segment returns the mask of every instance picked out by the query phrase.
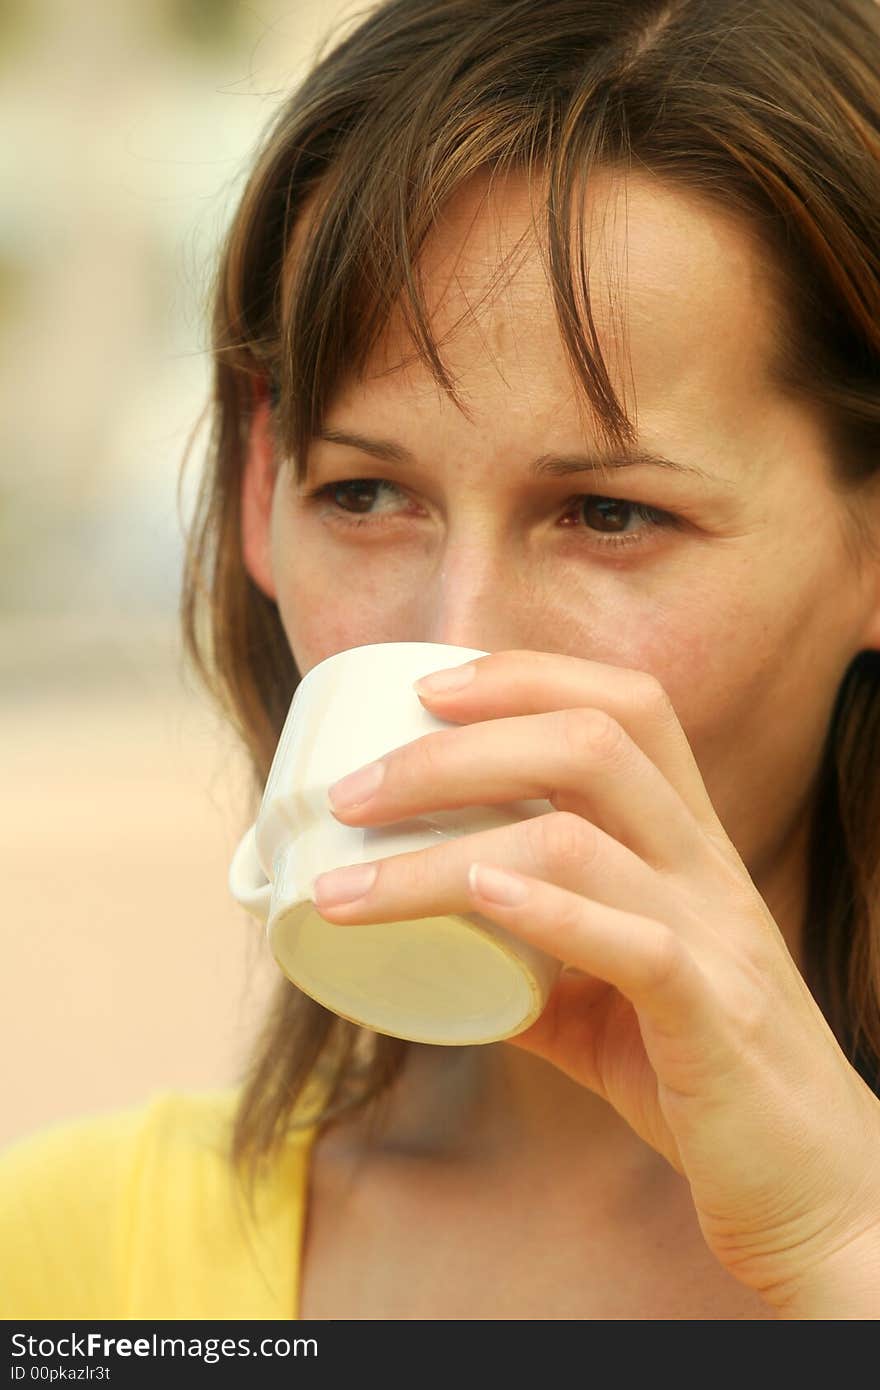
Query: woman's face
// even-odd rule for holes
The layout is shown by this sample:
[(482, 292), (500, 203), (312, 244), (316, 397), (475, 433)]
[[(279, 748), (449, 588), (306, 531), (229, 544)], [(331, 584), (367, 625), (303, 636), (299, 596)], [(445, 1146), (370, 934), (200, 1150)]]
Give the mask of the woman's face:
[[(345, 383), (327, 413), (325, 429), (395, 445), (394, 463), (350, 444), (316, 438), (309, 456), (308, 489), (328, 485), (326, 496), (308, 500), (284, 466), (274, 476), (265, 408), (255, 418), (244, 487), (243, 541), (248, 572), (277, 605), (300, 672), (340, 650), (369, 643), (403, 641), (447, 643), (491, 651), (525, 647), (650, 672), (664, 685), (694, 751), (716, 810), (757, 883), (774, 881), (798, 838), (836, 691), (854, 654), (880, 644), (877, 565), (860, 559), (849, 516), (832, 483), (830, 459), (818, 420), (806, 405), (786, 399), (764, 378), (774, 309), (756, 245), (743, 227), (695, 199), (646, 178), (609, 179), (591, 193), (592, 236), (588, 248), (593, 313), (612, 380), (636, 422), (640, 449), (681, 464), (681, 470), (636, 462), (604, 478), (587, 466), (600, 450), (600, 436), (581, 421), (539, 251), (530, 237), (516, 253), (513, 277), (500, 293), (491, 287), (498, 263), (530, 225), (527, 185), (513, 176), (485, 204), (479, 179), (450, 205), (422, 260), (432, 327), (471, 419), (459, 412), (417, 361), (400, 319), (392, 321), (362, 380)], [(543, 456), (583, 456), (585, 471), (556, 475), (534, 467)], [(625, 334), (623, 347), (607, 302), (616, 287)]]

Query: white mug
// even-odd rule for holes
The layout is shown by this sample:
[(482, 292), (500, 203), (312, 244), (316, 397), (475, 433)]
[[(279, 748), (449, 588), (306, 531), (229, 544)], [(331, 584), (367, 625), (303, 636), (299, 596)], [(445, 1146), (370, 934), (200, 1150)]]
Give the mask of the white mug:
[(452, 725), (424, 709), (412, 684), (426, 674), (487, 655), (485, 651), (435, 643), (393, 642), (363, 645), (333, 654), (308, 671), (297, 687), (279, 739), (255, 824), (243, 836), (231, 861), (228, 883), (234, 898), (265, 923), (270, 948), (280, 969), (299, 989), (342, 1017), (378, 1032), (428, 1044), (467, 1045), (493, 1042), (522, 1032), (541, 1014), (562, 964), (477, 912), (370, 924), (339, 925), (322, 917), (313, 900), (313, 880), (324, 871), (430, 847), (440, 840), (497, 827), (554, 810), (548, 800), (524, 800), (497, 805), (434, 811), (406, 820), (368, 828), (345, 826), (332, 815), (327, 788), (345, 775), (426, 734)]

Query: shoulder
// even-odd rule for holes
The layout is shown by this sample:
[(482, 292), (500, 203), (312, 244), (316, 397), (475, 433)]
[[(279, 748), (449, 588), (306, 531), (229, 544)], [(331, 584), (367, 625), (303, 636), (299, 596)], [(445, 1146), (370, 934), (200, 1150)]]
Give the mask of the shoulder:
[(0, 1152), (0, 1245), (5, 1253), (0, 1280), (0, 1303), (21, 1318), (120, 1316), (118, 1304), (128, 1275), (130, 1241), (138, 1225), (145, 1180), (165, 1155), (197, 1152), (206, 1129), (217, 1130), (232, 1098), (164, 1092), (120, 1110), (59, 1120), (6, 1145)]
[[(215, 1159), (226, 1163), (233, 1119), (240, 1095), (238, 1087), (191, 1092), (169, 1091), (154, 1094), (145, 1101), (118, 1110), (57, 1121), (0, 1148), (0, 1202), (14, 1190), (20, 1195), (30, 1190), (47, 1199), (57, 1192), (59, 1182), (71, 1197), (78, 1178), (87, 1175), (94, 1179), (97, 1165), (105, 1177), (118, 1177), (139, 1164), (169, 1159), (209, 1166)], [(311, 1130), (302, 1128), (290, 1131), (288, 1143), (291, 1149), (301, 1150), (311, 1137)], [(90, 1193), (95, 1194), (94, 1180), (87, 1185)]]
[(257, 1193), (257, 1208), (250, 1213), (239, 1195), (228, 1156), (228, 1146), (239, 1091), (236, 1087), (194, 1092), (166, 1091), (118, 1111), (59, 1121), (0, 1149), (0, 1247), (5, 1251), (0, 1281), (0, 1303), (18, 1317), (150, 1316), (146, 1308), (169, 1308), (185, 1280), (191, 1288), (201, 1280), (209, 1304), (223, 1271), (233, 1270), (245, 1249), (252, 1249), (268, 1212), (290, 1200), (303, 1171), (311, 1130), (292, 1131), (283, 1159)]
[[(69, 1209), (62, 1207), (59, 1197), (62, 1192), (68, 1202), (79, 1194), (92, 1200), (108, 1196), (107, 1180), (118, 1179), (150, 1137), (162, 1131), (176, 1106), (177, 1097), (169, 1093), (154, 1096), (147, 1101), (116, 1111), (55, 1121), (6, 1145), (0, 1152), (0, 1218), (5, 1224), (13, 1219), (17, 1204), (35, 1199), (41, 1204), (48, 1202), (59, 1207), (59, 1216)], [(99, 1173), (104, 1180), (98, 1192), (95, 1180)]]
[(78, 1199), (80, 1205), (108, 1201), (116, 1184), (132, 1177), (135, 1167), (164, 1150), (176, 1155), (208, 1153), (220, 1142), (229, 1125), (235, 1101), (234, 1091), (157, 1093), (144, 1101), (116, 1111), (60, 1120), (7, 1144), (0, 1152), (0, 1213), (8, 1221), (17, 1201), (33, 1199), (59, 1207), (58, 1215), (74, 1215)]

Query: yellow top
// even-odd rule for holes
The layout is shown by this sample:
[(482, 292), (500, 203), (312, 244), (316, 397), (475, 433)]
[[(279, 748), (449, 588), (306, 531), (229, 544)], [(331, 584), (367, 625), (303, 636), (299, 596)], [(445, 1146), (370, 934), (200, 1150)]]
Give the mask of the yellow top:
[(8, 1145), (0, 1153), (0, 1317), (7, 1319), (294, 1319), (298, 1317), (300, 1263), (306, 1205), (309, 1157), (316, 1127), (289, 1133), (278, 1162), (264, 1166), (255, 1186), (253, 1213), (222, 1152), (238, 1089), (195, 1092), (163, 1092), (138, 1105), (112, 1113), (60, 1122)]

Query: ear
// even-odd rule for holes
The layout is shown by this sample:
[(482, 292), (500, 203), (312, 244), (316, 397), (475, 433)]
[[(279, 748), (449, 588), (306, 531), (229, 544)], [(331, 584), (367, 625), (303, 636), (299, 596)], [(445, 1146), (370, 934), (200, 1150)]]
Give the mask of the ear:
[(276, 466), (269, 400), (263, 395), (253, 411), (241, 486), (241, 543), (245, 567), (252, 580), (269, 598), (278, 600), (272, 572), (270, 524), (276, 475)]

